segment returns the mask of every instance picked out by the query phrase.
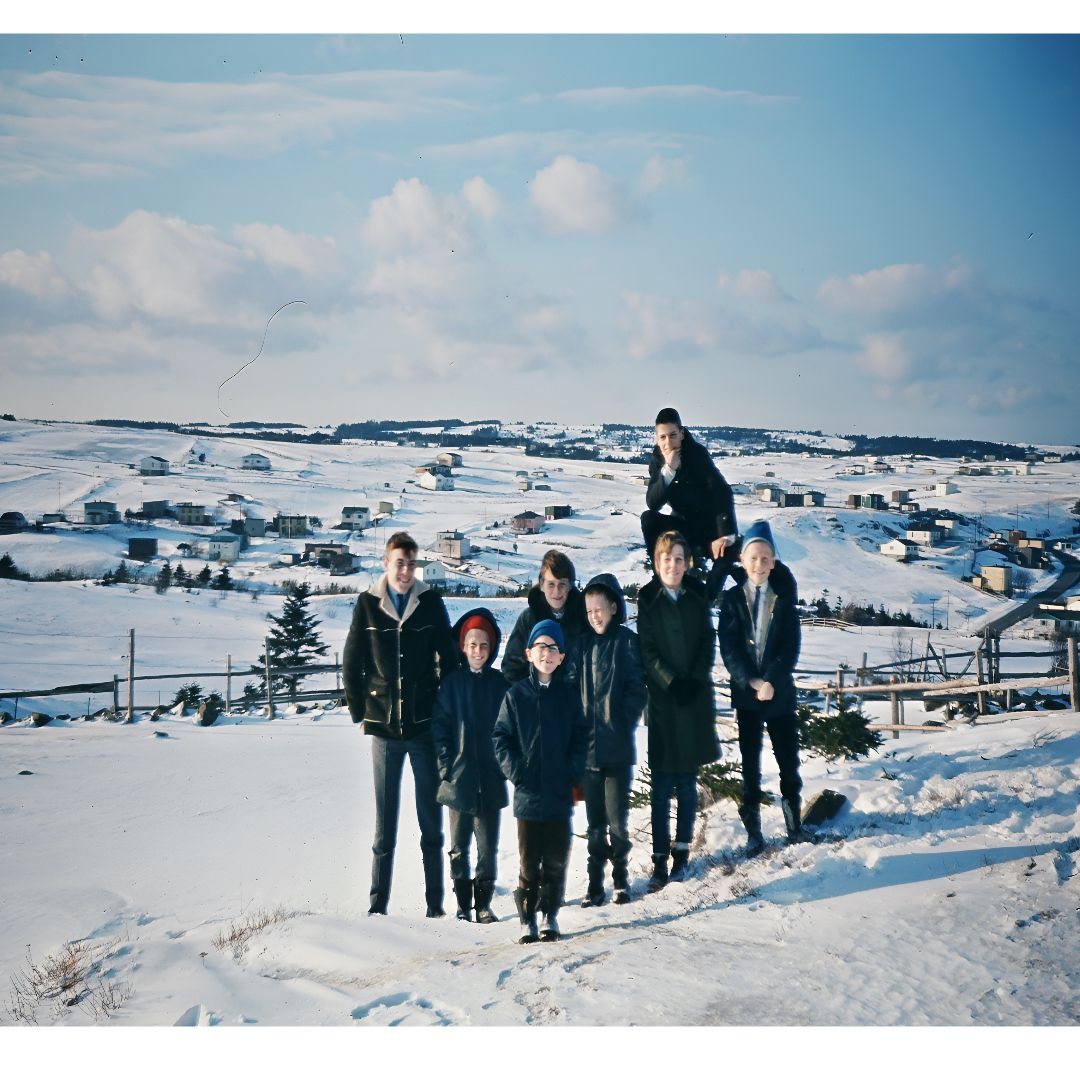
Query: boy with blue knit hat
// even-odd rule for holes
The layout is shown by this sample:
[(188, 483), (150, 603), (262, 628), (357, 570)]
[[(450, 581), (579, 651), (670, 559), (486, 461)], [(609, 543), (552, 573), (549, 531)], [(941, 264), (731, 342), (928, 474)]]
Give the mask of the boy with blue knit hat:
[(724, 591), (718, 628), (720, 650), (730, 678), (732, 704), (736, 712), (743, 777), (741, 817), (748, 833), (747, 854), (753, 856), (765, 849), (760, 820), (761, 757), (764, 728), (768, 731), (780, 774), (780, 789), (788, 841), (795, 842), (804, 838), (801, 823), (801, 780), (799, 772), (797, 711), (793, 672), (799, 656), (801, 640), (799, 619), (796, 608), (797, 587), (792, 573), (777, 559), (775, 542), (768, 521), (755, 521), (743, 535), (739, 561), (747, 579)]
[[(513, 894), (523, 931), (520, 942), (553, 941), (560, 937), (556, 916), (562, 904), (571, 844), (572, 787), (582, 784), (589, 735), (576, 687), (558, 674), (567, 648), (562, 629), (556, 620), (542, 619), (531, 628), (524, 651), (531, 667), (528, 676), (512, 685), (503, 700), (493, 732), (495, 754), (503, 773), (514, 785), (513, 813), (517, 820), (519, 855), (519, 886)], [(542, 932), (537, 929), (537, 910), (546, 916)]]

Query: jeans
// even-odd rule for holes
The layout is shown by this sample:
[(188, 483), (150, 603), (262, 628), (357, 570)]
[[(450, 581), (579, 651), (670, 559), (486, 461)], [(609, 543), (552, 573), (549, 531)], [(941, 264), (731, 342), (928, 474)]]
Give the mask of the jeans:
[(781, 797), (790, 801), (798, 797), (802, 786), (799, 770), (797, 719), (794, 713), (765, 713), (755, 710), (738, 709), (736, 713), (742, 768), (744, 805), (753, 807), (760, 805), (761, 757), (763, 742), (763, 729), (767, 727), (775, 758), (779, 768)]
[(430, 734), (408, 740), (399, 740), (373, 736), (372, 754), (376, 809), (376, 821), (369, 906), (374, 910), (385, 913), (390, 893), (400, 802), (400, 787), (405, 758), (409, 758), (414, 780), (416, 812), (420, 830), (427, 905), (441, 907), (444, 898), (442, 808), (435, 798), (439, 783), (434, 744)]
[(612, 862), (614, 888), (625, 889), (628, 885), (628, 860), (631, 847), (628, 822), (630, 792), (633, 768), (630, 764), (597, 770), (587, 768), (584, 779), (584, 790), (588, 829), (588, 873), (590, 882), (602, 881), (605, 861), (609, 858)]
[(475, 832), (477, 849), (476, 873), (475, 878), (479, 881), (495, 881), (501, 809), (495, 809), (480, 815), (465, 814), (450, 808), (449, 812), (450, 850), (450, 874), (453, 881), (470, 879), (470, 850), (472, 838)]
[(652, 772), (651, 811), (653, 856), (667, 858), (670, 847), (670, 801), (673, 793), (677, 802), (675, 843), (689, 845), (692, 839), (697, 806), (697, 773), (680, 773)]

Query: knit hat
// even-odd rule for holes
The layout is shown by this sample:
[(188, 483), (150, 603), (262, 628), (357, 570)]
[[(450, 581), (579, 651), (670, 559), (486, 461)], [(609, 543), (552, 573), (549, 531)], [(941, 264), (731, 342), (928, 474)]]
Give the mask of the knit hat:
[(459, 629), (459, 644), (463, 651), (465, 647), (465, 639), (468, 632), (472, 630), (481, 630), (488, 638), (489, 646), (493, 647), (497, 637), (495, 629), (487, 618), (479, 614), (473, 614), (464, 620)]
[(527, 644), (527, 648), (531, 648), (538, 637), (545, 636), (551, 638), (558, 647), (560, 652), (565, 651), (565, 642), (563, 632), (558, 623), (553, 620), (545, 619), (537, 622), (530, 633)]
[(654, 424), (656, 426), (663, 424), (674, 424), (680, 428), (683, 426), (678, 411), (672, 407), (668, 407), (660, 410), (657, 415)]
[(751, 524), (742, 535), (742, 550), (745, 551), (752, 542), (766, 542), (776, 556), (776, 547), (769, 523), (765, 520), (759, 519)]

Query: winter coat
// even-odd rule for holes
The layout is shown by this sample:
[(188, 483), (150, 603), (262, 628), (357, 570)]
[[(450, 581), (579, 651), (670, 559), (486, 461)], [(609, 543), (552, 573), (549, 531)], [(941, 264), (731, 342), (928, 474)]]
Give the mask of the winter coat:
[(706, 542), (737, 533), (736, 518), (732, 491), (707, 450), (685, 430), (680, 452), (680, 466), (670, 484), (665, 485), (661, 473), (665, 460), (658, 446), (654, 446), (649, 465), (649, 482), (646, 493), (646, 502), (649, 510), (658, 511), (667, 503), (675, 512), (694, 524)]
[[(583, 596), (576, 587), (571, 587), (561, 619), (557, 619), (539, 586), (535, 586), (529, 591), (526, 609), (520, 614), (508, 639), (501, 667), (503, 674), (509, 682), (514, 683), (527, 677), (532, 669), (524, 653), (529, 636), (536, 623), (545, 619), (552, 619), (557, 621), (564, 635), (567, 658), (571, 658), (574, 641), (587, 630)], [(570, 673), (568, 669), (563, 672), (564, 677)]]
[(459, 641), (461, 625), (472, 615), (481, 615), (492, 624), (496, 637), (484, 667), (478, 672), (472, 671), (465, 656), (461, 656), (459, 667), (443, 678), (436, 698), (432, 726), (441, 783), (437, 793), (438, 802), (464, 814), (480, 815), (506, 806), (509, 802), (507, 784), (495, 756), (492, 732), (508, 685), (501, 672), (491, 667), (498, 654), (501, 637), (495, 618), (487, 608), (474, 608), (461, 617), (453, 628), (454, 641)]
[(590, 580), (585, 591), (598, 584), (610, 592), (616, 604), (616, 612), (603, 634), (597, 634), (591, 626), (577, 640), (577, 653), (574, 665), (583, 708), (590, 735), (586, 766), (593, 770), (634, 764), (636, 760), (635, 729), (645, 705), (646, 691), (638, 636), (626, 626), (626, 606), (623, 592), (613, 574), (601, 574)]
[(343, 656), (342, 671), (346, 699), (354, 723), (363, 722), (366, 734), (396, 739), (410, 739), (430, 733), (432, 715), (441, 671), (448, 672), (456, 667), (460, 653), (451, 633), (449, 618), (442, 598), (421, 581), (414, 582), (400, 621), (384, 574), (376, 584), (357, 598)]
[(572, 812), (571, 786), (583, 781), (588, 732), (575, 686), (556, 675), (547, 689), (542, 689), (533, 673), (510, 687), (503, 701), (493, 734), (495, 754), (503, 773), (514, 785), (513, 813), (516, 818), (535, 821), (568, 819)]
[[(796, 702), (793, 674), (800, 652), (801, 632), (796, 605), (797, 590), (794, 578), (785, 565), (777, 563), (769, 575), (769, 586), (775, 593), (761, 662), (757, 658), (753, 630), (753, 618), (743, 585), (738, 584), (724, 591), (718, 627), (718, 637), (722, 657), (729, 674), (733, 707), (766, 713), (795, 712)], [(760, 702), (748, 683), (760, 677), (774, 686), (774, 697), (768, 702)]]
[[(715, 723), (715, 699), (711, 681), (715, 647), (709, 604), (703, 583), (686, 576), (678, 603), (672, 601), (658, 578), (654, 577), (641, 591), (638, 598), (638, 633), (648, 692), (646, 712), (650, 769), (654, 772), (691, 773), (701, 765), (718, 760), (720, 752)], [(671, 690), (672, 681), (677, 678), (693, 678), (699, 685), (699, 691), (688, 704), (680, 705)]]

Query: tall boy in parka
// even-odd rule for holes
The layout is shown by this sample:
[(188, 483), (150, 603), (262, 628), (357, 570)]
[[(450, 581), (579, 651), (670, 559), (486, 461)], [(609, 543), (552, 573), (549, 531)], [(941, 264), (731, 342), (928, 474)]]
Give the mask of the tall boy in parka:
[[(532, 628), (525, 651), (532, 669), (528, 677), (513, 684), (504, 698), (494, 730), (495, 753), (504, 774), (514, 785), (513, 813), (517, 821), (519, 856), (519, 884), (513, 895), (523, 930), (521, 943), (558, 940), (559, 932), (556, 916), (563, 899), (571, 843), (572, 787), (582, 782), (588, 741), (588, 733), (576, 685), (556, 675), (564, 659), (565, 642), (559, 625), (552, 620), (541, 620)], [(542, 934), (537, 929), (537, 909), (546, 916)]]
[(748, 834), (747, 854), (756, 855), (765, 848), (760, 819), (762, 730), (767, 728), (780, 775), (780, 789), (787, 835), (791, 842), (804, 838), (801, 823), (801, 781), (799, 770), (797, 711), (793, 675), (800, 651), (801, 633), (796, 607), (797, 587), (792, 573), (777, 560), (771, 528), (766, 521), (756, 521), (746, 530), (739, 561), (746, 573), (746, 581), (728, 588), (723, 595), (718, 631), (721, 653), (730, 677), (732, 704), (736, 711), (743, 778), (741, 817)]
[(387, 540), (381, 578), (357, 599), (343, 654), (342, 671), (346, 698), (353, 723), (363, 723), (365, 734), (373, 736), (372, 757), (376, 812), (369, 914), (386, 914), (391, 884), (400, 802), (400, 785), (405, 759), (409, 758), (414, 780), (416, 810), (420, 831), (428, 917), (442, 917), (444, 897), (442, 811), (436, 797), (439, 780), (430, 722), (441, 672), (456, 668), (459, 655), (442, 598), (422, 581), (415, 580), (417, 545), (408, 533), (398, 531)]
[(646, 713), (649, 764), (652, 778), (651, 811), (654, 870), (647, 891), (660, 891), (669, 881), (670, 803), (673, 794), (677, 800), (676, 829), (670, 880), (685, 880), (697, 806), (697, 777), (700, 766), (718, 760), (720, 753), (715, 724), (715, 703), (711, 675), (715, 653), (711, 608), (704, 583), (686, 574), (691, 559), (690, 546), (682, 534), (667, 531), (658, 538), (653, 555), (655, 574), (638, 597), (638, 631), (648, 691)]
[(528, 595), (526, 608), (519, 616), (508, 638), (501, 667), (504, 676), (511, 684), (529, 676), (531, 667), (525, 655), (525, 649), (533, 627), (540, 621), (548, 618), (560, 625), (568, 651), (587, 628), (582, 595), (575, 584), (576, 574), (574, 564), (566, 554), (555, 548), (545, 552), (538, 574), (538, 584), (531, 589)]
[(590, 628), (579, 640), (576, 675), (589, 734), (584, 786), (588, 843), (588, 888), (582, 907), (603, 905), (605, 864), (611, 860), (615, 904), (629, 902), (628, 862), (631, 846), (628, 823), (630, 792), (636, 755), (635, 730), (645, 705), (646, 691), (637, 635), (626, 625), (626, 606), (623, 591), (613, 574), (595, 575), (584, 590), (586, 615)]
[[(489, 610), (480, 606), (465, 613), (452, 628), (463, 654), (459, 667), (443, 678), (437, 695), (432, 722), (440, 779), (437, 800), (449, 808), (451, 878), (458, 906), (457, 918), (469, 921), (474, 903), (478, 922), (487, 923), (498, 921), (490, 906), (494, 894), (501, 809), (509, 803), (506, 781), (496, 760), (492, 732), (508, 685), (501, 672), (491, 667), (498, 654), (501, 636), (495, 618)], [(470, 847), (475, 834), (477, 849), (475, 880), (470, 873)]]

